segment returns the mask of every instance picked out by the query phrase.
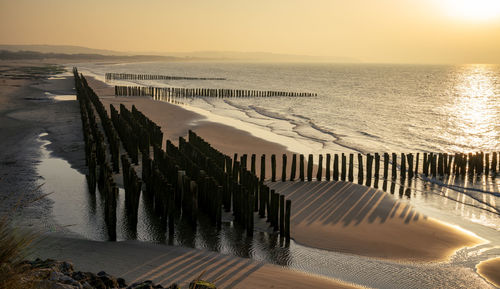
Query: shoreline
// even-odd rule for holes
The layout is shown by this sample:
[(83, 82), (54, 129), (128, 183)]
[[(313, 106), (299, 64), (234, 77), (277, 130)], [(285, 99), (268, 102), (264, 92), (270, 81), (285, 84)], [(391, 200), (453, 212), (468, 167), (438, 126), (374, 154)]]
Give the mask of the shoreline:
[[(477, 245), (482, 243), (481, 239), (462, 232), (445, 223), (421, 215), (411, 206), (395, 200), (385, 192), (356, 184), (355, 183), (333, 182), (285, 182), (269, 183), (271, 188), (291, 199), (294, 209), (291, 220), (292, 238), (304, 246), (390, 260), (406, 261), (441, 262), (448, 260), (460, 249)], [(96, 92), (105, 106), (123, 104), (129, 108), (134, 105), (162, 128), (165, 138), (170, 139), (175, 143), (178, 136), (185, 136), (190, 128), (222, 152), (231, 156), (235, 153), (257, 153), (256, 172), (260, 171), (259, 154), (265, 154), (269, 158), (271, 154), (288, 154), (290, 160), (292, 153), (280, 144), (253, 136), (248, 132), (229, 126), (211, 122), (198, 114), (181, 106), (159, 101), (146, 97), (115, 97), (111, 86), (92, 77), (88, 83)], [(276, 169), (279, 177), (281, 170), (280, 161)], [(174, 132), (169, 131), (169, 127), (175, 127)], [(266, 168), (268, 178), (270, 169)], [(346, 221), (352, 219), (357, 222)], [(313, 192), (314, 197), (309, 196)]]
[[(7, 118), (12, 121), (21, 121), (18, 119), (24, 119), (22, 122), (31, 121), (37, 133), (33, 137), (38, 137), (39, 133), (44, 132), (50, 129), (47, 139), (51, 141), (52, 145), (48, 147), (50, 154), (68, 161), (72, 167), (80, 171), (85, 171), (86, 167), (82, 163), (83, 157), (80, 159), (74, 157), (78, 154), (78, 144), (81, 140), (81, 130), (79, 117), (76, 118), (76, 122), (69, 125), (63, 121), (59, 124), (57, 124), (58, 119), (54, 116), (50, 119), (55, 123), (50, 125), (44, 124), (40, 124), (39, 117), (52, 113), (57, 112), (57, 110), (50, 109), (47, 111), (40, 110), (39, 103), (29, 100), (33, 102), (33, 106), (16, 108), (22, 112), (15, 115), (16, 118), (12, 119), (10, 114)], [(72, 258), (77, 268), (81, 269), (88, 268), (93, 271), (105, 269), (96, 265), (95, 261), (102, 262), (108, 262), (107, 268), (111, 268), (110, 272), (118, 262), (113, 262), (114, 258), (118, 260), (124, 255), (123, 252), (128, 252), (120, 242), (115, 243), (90, 241), (81, 239), (70, 247), (61, 245), (60, 247), (51, 248), (50, 242), (45, 243), (45, 249), (38, 250), (42, 253), (55, 256), (61, 256), (64, 260), (64, 256), (68, 256)], [(277, 153), (282, 153), (286, 151), (285, 147), (275, 143), (262, 141), (246, 132), (239, 131), (229, 126), (211, 123), (206, 119), (204, 119), (195, 114), (190, 115), (185, 111), (180, 111), (176, 114), (167, 116), (182, 123), (180, 118), (185, 117), (184, 120), (191, 119), (195, 119), (196, 131), (200, 130), (200, 135), (211, 142), (213, 141), (217, 147), (222, 147), (228, 152), (232, 152), (237, 147), (242, 149), (241, 153), (251, 153), (256, 151), (251, 151), (234, 144), (230, 144), (221, 137), (228, 135), (228, 131), (231, 131), (231, 138), (237, 139), (236, 143), (244, 142), (244, 147), (254, 149), (255, 145), (262, 145), (261, 152), (268, 153), (274, 151)], [(272, 283), (267, 285), (276, 285), (280, 282), (284, 282), (289, 280), (276, 280), (279, 275), (283, 279), (290, 278), (289, 282), (283, 285), (287, 287), (302, 288), (309, 288), (313, 287), (328, 288), (338, 285), (339, 286), (334, 288), (354, 288), (346, 285), (344, 282), (331, 281), (334, 280), (326, 277), (309, 274), (290, 269), (284, 269), (275, 265), (267, 266), (264, 273), (262, 267), (251, 272), (249, 271), (258, 266), (259, 262), (253, 263), (254, 261), (245, 258), (244, 260), (253, 264), (246, 267), (250, 275), (244, 282), (261, 282), (259, 281), (251, 281), (252, 279), (262, 279), (267, 280)], [(167, 134), (176, 139), (179, 135), (185, 135), (186, 129), (194, 123), (188, 120), (185, 128), (175, 127), (170, 121), (166, 121)], [(75, 113), (70, 102), (63, 104), (59, 103), (54, 105), (54, 109), (58, 109), (62, 108), (69, 109), (65, 113), (74, 117)], [(130, 242), (139, 247), (143, 245), (148, 248), (153, 247), (160, 247), (165, 245), (157, 245), (139, 241), (127, 241), (123, 243), (128, 246)], [(46, 240), (59, 240), (65, 239), (72, 243), (76, 242), (66, 235), (62, 236), (57, 234), (49, 234)], [(311, 199), (307, 199), (310, 195), (310, 191), (306, 192), (304, 191), (300, 194), (295, 195), (296, 198), (301, 197), (303, 201), (308, 201), (312, 208), (315, 206)], [(184, 274), (191, 274), (200, 275), (196, 268), (201, 267), (192, 266), (183, 270)], [(236, 288), (259, 288), (264, 285), (260, 283), (253, 283), (247, 287), (242, 287), (236, 286)], [(109, 260), (103, 260), (96, 257), (100, 254), (105, 254), (107, 251), (110, 255)], [(175, 247), (170, 250), (197, 250), (194, 249), (179, 247)], [(87, 249), (80, 251), (77, 244), (84, 244), (83, 248), (88, 245)], [(108, 252), (110, 248), (118, 244), (115, 253)], [(50, 213), (50, 205), (43, 207), (41, 212), (48, 210)], [(155, 103), (150, 107), (145, 102), (144, 106), (150, 109), (155, 108)], [(140, 254), (144, 249), (138, 248), (134, 254)], [(246, 274), (242, 272), (238, 275), (233, 277), (237, 279)], [(46, 224), (39, 225), (31, 223), (31, 227), (45, 226)], [(30, 144), (34, 140), (26, 139), (26, 145)], [(28, 218), (36, 219), (36, 216), (27, 214)], [(300, 225), (300, 218), (296, 218), (294, 222)], [(133, 262), (121, 264), (130, 267)], [(43, 93), (43, 90), (36, 90), (35, 94)], [(242, 265), (237, 268), (232, 268), (236, 271), (245, 266)], [(218, 255), (218, 253), (212, 252), (207, 252), (207, 254)], [(324, 200), (325, 194), (317, 200)], [(98, 243), (98, 249), (94, 249), (93, 246)], [(230, 258), (234, 262), (240, 264), (241, 260), (236, 261)], [(370, 204), (361, 200), (360, 204)], [(295, 231), (302, 229), (299, 227), (295, 227)], [(15, 92), (22, 96), (22, 91)], [(310, 182), (309, 185), (314, 185), (318, 183)], [(364, 256), (366, 255), (354, 253), (359, 256)], [(41, 85), (44, 89), (50, 87)], [(163, 270), (160, 268), (155, 274)], [(325, 279), (327, 283), (320, 283)], [(78, 106), (75, 114), (78, 115)], [(334, 234), (333, 239), (339, 236)], [(84, 264), (85, 267), (80, 267), (80, 264)], [(288, 183), (282, 183), (285, 185), (292, 185)], [(65, 91), (58, 88), (57, 91)], [(401, 206), (399, 210), (405, 210)], [(313, 284), (317, 284), (317, 286), (310, 286)], [(169, 109), (170, 112), (176, 109)], [(20, 146), (19, 150), (24, 149)], [(156, 109), (161, 111), (160, 107)], [(37, 164), (31, 164), (33, 167)], [(323, 191), (328, 190), (325, 187)], [(394, 260), (389, 257), (388, 260)], [(262, 287), (266, 289), (271, 287)], [(32, 159), (36, 159), (35, 155)], [(280, 168), (276, 171), (280, 172)], [(320, 228), (324, 232), (324, 228)], [(103, 101), (107, 98), (102, 98)], [(215, 263), (216, 266), (220, 263)], [(281, 183), (274, 183), (277, 185)], [(367, 189), (367, 187), (360, 187)], [(298, 217), (304, 217), (304, 215), (300, 216)], [(342, 228), (335, 228), (337, 230)], [(387, 252), (391, 254), (394, 252)], [(143, 264), (147, 267), (149, 265)], [(276, 284), (271, 282), (278, 282)], [(26, 85), (25, 82), (22, 86)], [(336, 283), (330, 283), (331, 282), (338, 282)], [(105, 87), (101, 89), (107, 89)], [(35, 128), (39, 126), (41, 128)], [(373, 212), (367, 214), (373, 214)], [(162, 265), (166, 263), (164, 261)], [(151, 270), (155, 270), (148, 267)], [(332, 181), (332, 186), (334, 185)], [(22, 101), (26, 102), (27, 100)]]
[(220, 279), (215, 282), (219, 288), (239, 288), (243, 289), (266, 288), (296, 288), (300, 289), (313, 288), (367, 288), (362, 286), (323, 276), (317, 275), (249, 259), (222, 254), (211, 251), (137, 241), (104, 242), (87, 240), (62, 236), (56, 233), (52, 233), (43, 237), (34, 247), (37, 252), (30, 255), (34, 258), (55, 258), (72, 262), (78, 270), (87, 271), (102, 270), (114, 276), (124, 278), (129, 284), (142, 280), (149, 280), (165, 285), (176, 282), (183, 288), (187, 287), (188, 283), (204, 272), (202, 279), (209, 281)]
[(500, 257), (496, 257), (498, 258), (491, 259), (484, 261), (480, 262), (476, 267), (478, 274), (480, 275), (495, 286), (500, 288)]

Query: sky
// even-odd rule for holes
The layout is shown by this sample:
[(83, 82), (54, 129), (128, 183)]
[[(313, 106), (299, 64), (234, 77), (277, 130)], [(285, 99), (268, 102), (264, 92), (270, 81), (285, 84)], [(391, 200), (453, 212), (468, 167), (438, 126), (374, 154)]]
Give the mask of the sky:
[(217, 51), (264, 52), (318, 56), (345, 57), (365, 62), (406, 63), (500, 63), (500, 0), (234, 0), (23, 0), (0, 0), (0, 44), (39, 44), (74, 45), (121, 51), (165, 53), (170, 52)]

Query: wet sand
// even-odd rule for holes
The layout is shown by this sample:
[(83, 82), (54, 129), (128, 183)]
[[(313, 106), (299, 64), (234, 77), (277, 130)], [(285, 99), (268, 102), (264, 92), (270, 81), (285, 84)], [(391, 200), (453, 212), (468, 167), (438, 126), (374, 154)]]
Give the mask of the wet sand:
[[(407, 204), (392, 197), (388, 193), (352, 183), (340, 182), (313, 182), (303, 182), (268, 183), (272, 188), (292, 200), (292, 238), (300, 244), (311, 247), (378, 258), (405, 261), (444, 261), (450, 258), (458, 249), (479, 244), (482, 240), (437, 220), (424, 216)], [(154, 101), (147, 97), (113, 97), (113, 90), (98, 80), (92, 79), (88, 83), (96, 88), (106, 106), (123, 104), (130, 108), (132, 104), (161, 126), (166, 137), (174, 141), (180, 136), (186, 136), (189, 129), (193, 130), (222, 152), (231, 156), (235, 153), (257, 153), (257, 172), (259, 172), (260, 154), (266, 154), (268, 164), (271, 154), (276, 154), (278, 159), (285, 152), (291, 164), (291, 153), (283, 145), (256, 138), (249, 133), (227, 125), (209, 122), (202, 117), (179, 106), (164, 102)], [(277, 180), (281, 177), (281, 161), (277, 161)], [(267, 177), (270, 178), (270, 168), (266, 167)]]
[[(333, 183), (312, 182), (296, 192), (292, 188), (299, 183), (276, 183), (272, 185), (293, 185), (280, 190), (294, 201), (292, 236), (297, 242), (313, 247), (387, 259), (436, 261), (441, 260), (458, 248), (474, 244), (477, 240), (437, 221), (427, 219), (398, 202), (388, 202), (382, 192), (372, 192), (369, 188), (352, 184), (336, 193), (328, 192), (327, 186), (338, 186), (343, 182)], [(98, 271), (103, 270), (118, 276), (124, 275), (128, 282), (138, 277), (167, 282), (189, 279), (200, 274), (203, 268), (218, 268), (224, 262), (228, 265), (222, 270), (215, 269), (206, 277), (219, 276), (226, 269), (230, 274), (221, 280), (225, 286), (233, 284), (237, 288), (349, 288), (343, 284), (331, 279), (315, 276), (245, 259), (186, 248), (157, 245), (137, 241), (117, 242), (97, 242), (80, 239), (73, 239), (49, 232), (35, 247), (35, 256), (70, 260), (81, 270)], [(59, 102), (48, 102), (44, 99), (44, 90), (66, 94), (72, 92), (72, 78), (62, 80), (46, 81), (32, 80), (24, 81), (1, 79), (5, 89), (0, 92), (1, 118), (0, 143), (4, 149), (0, 155), (2, 180), (8, 184), (0, 190), (2, 207), (8, 207), (16, 197), (8, 192), (18, 192), (21, 186), (28, 188), (38, 182), (35, 168), (39, 147), (35, 140), (40, 133), (47, 132), (52, 154), (64, 158), (77, 170), (85, 171), (80, 119), (77, 101)], [(186, 135), (188, 129), (192, 129), (224, 153), (286, 153), (285, 146), (259, 139), (246, 132), (224, 125), (211, 123), (202, 117), (171, 104), (152, 101), (146, 98), (115, 98), (104, 93), (103, 102), (112, 103), (136, 104), (138, 108), (164, 128), (165, 135), (173, 140)], [(20, 212), (24, 224), (38, 229), (50, 223), (50, 202), (43, 202)], [(105, 84), (93, 80), (92, 85), (101, 85), (97, 92), (113, 91)], [(317, 195), (313, 194), (314, 185), (325, 186)], [(355, 197), (347, 198), (351, 193)]]
[(500, 287), (500, 258), (496, 258), (490, 260), (484, 261), (477, 265), (477, 271), (482, 277), (486, 279), (497, 287)]
[(177, 282), (182, 288), (186, 288), (190, 281), (196, 278), (203, 272), (203, 280), (214, 281), (218, 288), (240, 288), (244, 289), (267, 288), (362, 288), (333, 279), (301, 272), (244, 258), (220, 254), (215, 252), (136, 241), (110, 242), (102, 242), (85, 240), (78, 238), (71, 238), (52, 234), (43, 238), (35, 247), (35, 252), (31, 257), (50, 258), (72, 261), (76, 266), (77, 270), (90, 271), (103, 270), (112, 275), (123, 277), (129, 284), (139, 280), (151, 280), (165, 286)]
[(462, 232), (451, 226), (437, 220), (421, 214), (405, 201), (397, 200), (387, 193), (379, 190), (347, 182), (313, 182), (304, 183), (296, 182), (287, 182), (267, 183), (271, 188), (283, 194), (292, 201), (291, 231), (296, 242), (312, 247), (378, 258), (406, 261), (427, 262), (444, 261), (448, 259), (459, 249), (465, 246), (473, 246), (481, 242), (479, 238)]
[[(74, 101), (55, 101), (44, 92), (66, 95), (74, 93), (72, 77), (61, 79), (12, 79), (8, 77), (0, 77), (0, 157), (0, 215), (10, 215), (17, 227), (31, 229), (43, 235), (31, 250), (30, 258), (40, 257), (72, 261), (78, 270), (97, 272), (103, 270), (115, 275), (125, 277), (127, 281), (152, 279), (167, 286), (176, 281), (186, 287), (187, 283), (207, 269), (204, 277), (211, 280), (222, 276), (216, 283), (222, 287), (249, 288), (357, 288), (337, 280), (312, 275), (242, 258), (188, 248), (159, 245), (138, 241), (116, 242), (99, 242), (82, 239), (66, 228), (60, 227), (52, 217), (52, 201), (48, 197), (33, 203), (25, 203), (12, 214), (12, 209), (21, 200), (34, 200), (44, 193), (44, 189), (33, 190), (42, 181), (36, 170), (40, 154), (39, 134), (47, 133), (46, 139), (52, 143), (47, 147), (52, 155), (67, 160), (73, 168), (83, 173), (86, 171), (84, 159), (83, 140), (78, 102)], [(17, 65), (10, 63), (5, 66), (11, 69)], [(182, 120), (183, 115), (176, 115), (175, 119)], [(40, 66), (29, 62), (25, 65)], [(167, 268), (166, 264), (175, 265)]]

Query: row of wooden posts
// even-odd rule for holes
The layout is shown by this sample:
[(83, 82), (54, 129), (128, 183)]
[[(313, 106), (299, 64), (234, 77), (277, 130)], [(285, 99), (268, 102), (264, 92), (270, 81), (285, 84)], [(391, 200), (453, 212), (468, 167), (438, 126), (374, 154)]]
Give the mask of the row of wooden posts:
[(236, 98), (259, 97), (310, 97), (317, 96), (317, 93), (303, 92), (271, 91), (251, 90), (230, 89), (212, 88), (187, 88), (165, 87), (126, 86), (115, 86), (115, 96), (149, 96), (156, 100), (162, 100), (171, 102), (177, 98), (209, 97), (218, 98)]
[(105, 81), (120, 80), (226, 80), (225, 78), (203, 77), (195, 77), (175, 76), (162, 75), (144, 74), (140, 74), (118, 73), (105, 73)]
[[(419, 169), (420, 153), (414, 154), (407, 154), (401, 153), (399, 159), (397, 153), (371, 154), (364, 155), (357, 153), (357, 162), (355, 162), (355, 154), (334, 154), (333, 159), (331, 154), (317, 156), (316, 176), (313, 176), (314, 160), (312, 153), (308, 155), (307, 162), (304, 155), (293, 154), (289, 169), (287, 165), (288, 159), (287, 153), (282, 155), (281, 166), (281, 181), (294, 180), (306, 181), (317, 180), (338, 180), (354, 182), (354, 168), (357, 164), (357, 173), (358, 183), (362, 184), (366, 175), (366, 183), (371, 184), (372, 177), (376, 179), (381, 178), (388, 179), (391, 168), (391, 178), (396, 179), (399, 175), (399, 179), (413, 178), (421, 174), (426, 177), (459, 176), (469, 176), (490, 175), (494, 177), (500, 170), (500, 164), (498, 160), (499, 153), (491, 152), (491, 162), (489, 153), (481, 153), (467, 154), (423, 153), (422, 170)], [(278, 162), (274, 153), (270, 158), (271, 170), (271, 181), (275, 182), (277, 178), (276, 166)], [(266, 154), (261, 155), (260, 180), (266, 180)], [(251, 168), (255, 170), (256, 156), (254, 153), (251, 157)]]
[[(99, 112), (101, 126), (112, 135), (108, 140), (122, 145), (128, 154), (121, 154), (122, 171), (127, 215), (129, 221), (136, 226), (139, 200), (141, 191), (151, 203), (156, 214), (161, 220), (168, 221), (169, 231), (173, 232), (174, 218), (181, 216), (195, 223), (199, 210), (204, 211), (217, 226), (221, 225), (222, 208), (228, 212), (232, 210), (236, 222), (244, 226), (249, 234), (253, 233), (253, 215), (258, 211), (260, 217), (267, 217), (273, 227), (289, 240), (290, 236), (290, 219), (291, 201), (286, 202), (286, 213), (284, 198), (272, 191), (244, 166), (240, 166), (238, 161), (222, 154), (193, 132), (189, 131), (189, 141), (179, 138), (179, 148), (167, 140), (165, 151), (161, 147), (163, 136), (158, 126), (133, 106), (131, 111), (121, 104), (119, 112), (110, 104), (110, 119), (107, 114), (101, 115), (104, 107), (97, 96), (87, 84), (84, 77), (79, 75), (75, 67), (75, 80), (82, 109), (82, 119), (89, 114), (93, 115), (94, 110)], [(98, 122), (94, 115), (93, 122), (87, 121), (88, 125), (84, 124), (84, 128), (91, 132), (85, 143), (90, 147), (88, 157), (91, 158), (95, 140), (93, 134), (100, 135), (99, 147), (94, 154), (100, 155), (99, 172), (104, 175), (113, 186), (114, 197), (107, 197), (106, 221), (110, 239), (116, 239), (116, 199), (118, 190), (112, 179), (112, 172), (107, 165), (107, 151)], [(138, 178), (135, 167), (142, 168), (142, 178)], [(108, 125), (112, 128), (104, 128)]]
[[(107, 146), (95, 115), (92, 100), (93, 96), (83, 76), (80, 76), (76, 68), (74, 69), (75, 86), (80, 107), (83, 131), (85, 144), (86, 160), (89, 170), (87, 177), (90, 193), (94, 194), (97, 186), (104, 197), (104, 216), (110, 240), (116, 240), (116, 199), (118, 195), (118, 188), (113, 179), (113, 171), (107, 157)], [(116, 139), (108, 136), (108, 141), (109, 147), (113, 161), (114, 150), (113, 145)], [(101, 120), (101, 124), (105, 127), (105, 123)], [(113, 131), (108, 131), (112, 135)]]

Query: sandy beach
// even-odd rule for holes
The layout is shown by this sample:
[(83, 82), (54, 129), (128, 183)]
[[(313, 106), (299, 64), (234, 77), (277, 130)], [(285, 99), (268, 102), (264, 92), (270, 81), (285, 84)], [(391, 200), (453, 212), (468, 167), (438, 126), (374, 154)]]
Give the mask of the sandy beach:
[(278, 266), (243, 258), (220, 254), (215, 252), (136, 241), (112, 242), (100, 242), (60, 236), (56, 233), (45, 237), (35, 246), (36, 253), (32, 256), (43, 258), (53, 258), (72, 261), (80, 270), (87, 271), (103, 270), (115, 276), (120, 276), (131, 283), (141, 280), (149, 280), (165, 285), (176, 283), (183, 288), (187, 287), (190, 281), (196, 278), (204, 271), (203, 279), (211, 281), (216, 280), (215, 284), (221, 288), (239, 288), (243, 289), (266, 288), (362, 288), (357, 286), (332, 279), (288, 269)]
[[(407, 204), (392, 197), (386, 192), (347, 182), (314, 182), (285, 182), (267, 183), (270, 187), (293, 201), (293, 211), (291, 219), (292, 229), (292, 238), (305, 246), (378, 258), (407, 261), (443, 261), (448, 259), (460, 248), (473, 246), (482, 243), (481, 239), (457, 230), (451, 226), (437, 220), (426, 217)], [(257, 157), (257, 173), (260, 168), (260, 154), (266, 154), (269, 162), (270, 155), (275, 153), (279, 159), (284, 152), (290, 160), (293, 153), (289, 151), (282, 145), (257, 138), (248, 133), (231, 126), (210, 122), (195, 114), (177, 105), (153, 100), (145, 97), (114, 97), (112, 89), (94, 78), (88, 82), (94, 87), (106, 106), (123, 104), (129, 108), (134, 105), (161, 126), (165, 136), (174, 141), (180, 136), (186, 136), (189, 129), (193, 130), (222, 152), (228, 155), (248, 153), (255, 153)], [(277, 161), (277, 180), (281, 175), (281, 162)], [(266, 167), (267, 178), (270, 178), (270, 167)]]
[[(269, 183), (270, 187), (285, 195), (293, 201), (292, 228), (292, 238), (299, 244), (314, 248), (400, 262), (445, 262), (460, 248), (473, 246), (482, 243), (481, 239), (442, 222), (425, 216), (406, 203), (382, 191), (346, 182), (283, 182)], [(35, 247), (33, 257), (54, 258), (71, 261), (79, 270), (98, 271), (102, 270), (129, 280), (150, 279), (165, 285), (174, 282), (185, 284), (205, 270), (207, 279), (221, 278), (216, 284), (222, 288), (352, 288), (356, 286), (321, 276), (308, 274), (265, 263), (208, 251), (154, 244), (139, 241), (111, 242), (99, 242), (81, 239), (67, 232), (47, 233), (57, 225), (50, 217), (51, 204), (48, 199), (21, 209), (19, 223), (46, 232)], [(84, 156), (78, 105), (75, 101), (60, 102), (48, 101), (45, 92), (60, 94), (73, 94), (72, 77), (62, 79), (44, 80), (15, 80), (3, 78), (0, 96), (2, 127), (1, 145), (6, 148), (1, 154), (2, 212), (17, 201), (17, 196), (9, 193), (32, 187), (37, 183), (36, 163), (39, 145), (36, 140), (41, 133), (48, 133), (47, 139), (51, 141), (49, 148), (52, 155), (65, 159), (78, 171), (85, 172)], [(89, 78), (89, 82), (106, 106), (123, 104), (128, 107), (135, 106), (162, 127), (165, 137), (176, 143), (179, 136), (186, 137), (189, 128), (212, 144), (216, 148), (228, 155), (250, 153), (271, 155), (293, 154), (280, 144), (260, 139), (249, 133), (228, 125), (210, 122), (204, 117), (175, 105), (142, 97), (114, 97), (112, 89), (105, 83)], [(497, 263), (485, 263), (477, 268), (482, 275), (495, 280), (492, 272), (498, 267)], [(41, 192), (32, 192), (27, 197), (36, 198)], [(281, 174), (281, 169), (278, 164), (278, 179)]]
[[(44, 198), (34, 203), (25, 202), (39, 198), (43, 193), (42, 189), (34, 190), (40, 181), (36, 168), (40, 144), (37, 140), (42, 133), (47, 133), (46, 137), (51, 143), (48, 148), (53, 156), (67, 160), (73, 168), (84, 173), (85, 167), (79, 108), (76, 101), (54, 101), (45, 92), (63, 95), (74, 94), (72, 77), (48, 80), (43, 78), (12, 79), (8, 77), (3, 77), (0, 81), (0, 117), (2, 125), (0, 143), (3, 148), (0, 153), (0, 198), (0, 215), (12, 214), (12, 208), (21, 201), (23, 206), (19, 207), (12, 216), (15, 225), (41, 233), (41, 237), (30, 251), (29, 259), (39, 257), (71, 261), (80, 270), (96, 272), (103, 270), (115, 275), (124, 277), (128, 281), (151, 279), (166, 286), (176, 282), (184, 286), (207, 269), (206, 278), (221, 278), (215, 283), (222, 288), (331, 288), (356, 288), (355, 286), (333, 279), (299, 272), (272, 265), (241, 258), (187, 248), (167, 246), (135, 241), (119, 242), (99, 242), (82, 239), (56, 223), (50, 213), (52, 204), (50, 198)], [(1, 67), (6, 70), (16, 69), (20, 64), (8, 62)], [(174, 118), (186, 120), (196, 116), (187, 114), (179, 114)], [(169, 271), (165, 266), (174, 263), (179, 265)], [(183, 135), (182, 128), (171, 135)], [(30, 62), (21, 65), (32, 66), (38, 65)]]

